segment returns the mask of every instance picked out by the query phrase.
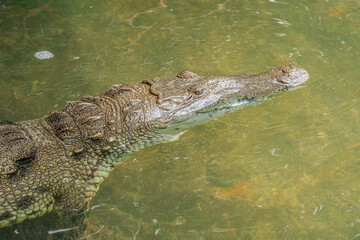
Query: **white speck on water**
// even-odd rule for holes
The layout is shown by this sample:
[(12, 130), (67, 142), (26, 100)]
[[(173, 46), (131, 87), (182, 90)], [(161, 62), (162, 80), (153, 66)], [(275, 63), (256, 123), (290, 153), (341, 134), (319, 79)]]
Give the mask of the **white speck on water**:
[(271, 19), (278, 21), (276, 22), (282, 25), (289, 26), (293, 25), (285, 20), (278, 18), (273, 18)]
[(77, 229), (78, 228), (80, 227), (77, 226), (75, 227), (68, 228), (62, 229), (52, 230), (48, 231), (48, 234), (52, 235), (53, 234), (64, 232), (65, 232)]
[(314, 215), (318, 212), (323, 209), (324, 205), (321, 204), (319, 207), (315, 207), (314, 212), (313, 210), (313, 215)]
[(54, 56), (51, 52), (44, 50), (46, 51), (40, 51), (35, 53), (34, 56), (36, 58), (41, 60), (45, 59), (49, 59), (53, 57)]
[(286, 2), (281, 2), (274, 0), (269, 0), (269, 2), (283, 4), (289, 4)]
[(276, 150), (277, 152), (278, 148), (272, 148), (270, 151), (271, 155), (276, 156), (281, 156), (278, 154), (276, 154)]
[(107, 203), (102, 203), (95, 205), (91, 207), (92, 210), (97, 208), (104, 207), (108, 205)]
[(74, 56), (73, 59), (76, 60), (80, 59), (80, 57), (78, 56)]

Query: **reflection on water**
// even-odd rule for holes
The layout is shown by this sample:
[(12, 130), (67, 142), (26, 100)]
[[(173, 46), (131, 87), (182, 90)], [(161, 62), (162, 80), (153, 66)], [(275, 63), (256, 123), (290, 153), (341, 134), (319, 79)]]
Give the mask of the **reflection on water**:
[[(191, 129), (176, 142), (154, 146), (131, 155), (103, 184), (92, 202), (88, 227), (84, 235), (97, 239), (311, 239), (319, 238), (355, 239), (360, 237), (359, 193), (360, 149), (360, 84), (358, 80), (360, 64), (359, 50), (360, 4), (357, 0), (331, 1), (299, 1), (281, 0), (235, 1), (231, 0), (173, 1), (162, 0), (144, 1), (0, 1), (0, 118), (15, 121), (39, 117), (63, 106), (65, 101), (106, 90), (111, 84), (141, 80), (148, 77), (172, 75), (186, 68), (203, 75), (254, 73), (264, 71), (271, 67), (291, 63), (308, 69), (311, 77), (304, 87), (278, 95), (264, 103), (237, 111), (216, 121)], [(31, 232), (33, 224), (26, 222), (1, 232), (16, 236), (15, 231)], [(37, 227), (46, 233), (49, 229), (47, 223), (54, 220), (54, 215), (36, 221)], [(36, 59), (33, 54), (46, 50), (55, 55), (49, 59)]]

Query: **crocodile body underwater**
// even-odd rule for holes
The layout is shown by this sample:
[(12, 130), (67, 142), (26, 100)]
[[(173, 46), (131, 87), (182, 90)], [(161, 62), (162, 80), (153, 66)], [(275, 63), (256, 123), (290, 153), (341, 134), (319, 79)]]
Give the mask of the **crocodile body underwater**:
[(151, 145), (175, 140), (187, 128), (221, 116), (238, 108), (260, 101), (277, 92), (295, 87), (307, 81), (309, 74), (302, 68), (289, 65), (277, 68), (273, 68), (266, 72), (254, 75), (218, 76), (200, 76), (186, 70), (173, 77), (148, 79), (138, 83), (116, 84), (103, 94), (83, 97), (81, 100), (68, 102), (63, 110), (38, 119), (19, 122), (0, 121), (0, 228), (8, 226), (41, 216), (52, 211), (62, 212), (68, 209), (85, 210), (101, 184), (115, 166), (121, 162), (123, 157), (132, 152)]

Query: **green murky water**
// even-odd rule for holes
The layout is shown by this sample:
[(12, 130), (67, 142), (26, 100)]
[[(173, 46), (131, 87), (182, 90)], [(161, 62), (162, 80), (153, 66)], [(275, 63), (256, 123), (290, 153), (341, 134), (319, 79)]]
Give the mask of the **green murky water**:
[[(104, 91), (115, 83), (138, 81), (149, 77), (173, 75), (186, 68), (202, 75), (255, 73), (289, 63), (302, 66), (309, 71), (311, 78), (301, 89), (283, 93), (261, 104), (240, 110), (215, 121), (191, 129), (177, 141), (147, 148), (132, 155), (109, 176), (92, 202), (88, 228), (84, 234), (91, 239), (360, 239), (360, 57), (360, 2), (356, 0), (333, 1), (329, 0), (305, 1), (276, 0), (238, 1), (233, 0), (169, 1), (165, 0), (133, 1), (8, 1), (0, 0), (0, 118), (15, 121), (39, 117), (63, 106), (65, 101)], [(49, 217), (36, 220), (36, 229), (30, 221), (1, 231), (15, 237), (27, 233), (27, 239), (33, 239), (31, 232), (55, 230), (47, 228), (47, 222), (57, 220)], [(50, 51), (55, 56), (48, 60), (38, 60), (33, 55), (40, 50)]]

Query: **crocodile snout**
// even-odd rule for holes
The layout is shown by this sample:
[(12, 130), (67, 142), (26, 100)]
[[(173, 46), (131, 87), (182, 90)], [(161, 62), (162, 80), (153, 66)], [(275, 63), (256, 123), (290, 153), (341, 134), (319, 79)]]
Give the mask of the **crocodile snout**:
[(283, 73), (277, 80), (279, 83), (284, 84), (290, 87), (294, 87), (299, 85), (307, 81), (309, 77), (309, 76), (308, 72), (304, 69), (303, 68), (290, 65), (288, 65), (281, 67), (282, 74)]

